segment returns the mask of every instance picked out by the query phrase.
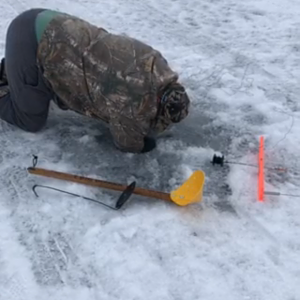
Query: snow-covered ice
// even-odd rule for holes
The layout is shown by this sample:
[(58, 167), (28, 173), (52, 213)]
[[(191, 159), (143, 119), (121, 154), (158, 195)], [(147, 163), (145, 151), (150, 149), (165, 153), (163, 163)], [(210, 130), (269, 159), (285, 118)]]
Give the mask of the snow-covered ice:
[[(189, 118), (160, 139), (156, 150), (146, 155), (121, 154), (113, 147), (110, 135), (106, 127), (70, 112), (59, 111), (52, 105), (46, 129), (36, 134), (26, 133), (0, 121), (0, 300), (70, 300), (121, 300), (205, 300), (300, 300), (300, 198), (284, 196), (266, 196), (266, 202), (259, 203), (256, 196), (257, 169), (238, 165), (212, 167), (210, 163), (213, 153), (222, 152), (231, 161), (256, 164), (259, 136), (265, 135), (266, 166), (280, 165), (288, 168), (289, 172), (281, 174), (266, 169), (266, 190), (289, 194), (300, 195), (300, 177), (298, 167), (300, 154), (300, 110), (298, 98), (300, 94), (300, 42), (300, 1), (258, 0), (239, 1), (231, 0), (163, 0), (136, 1), (104, 0), (9, 0), (0, 2), (0, 54), (4, 55), (5, 33), (11, 19), (24, 10), (33, 7), (46, 7), (74, 14), (114, 32), (127, 34), (143, 40), (161, 51), (179, 73), (189, 92), (193, 103)], [(29, 175), (25, 169), (30, 166), (33, 153), (39, 156), (39, 166), (124, 183), (136, 180), (139, 186), (169, 191), (178, 186), (196, 169), (203, 169), (207, 175), (204, 202), (186, 207), (180, 207), (161, 201), (134, 196), (124, 211), (110, 211), (96, 204), (47, 190), (39, 190), (40, 197), (36, 198), (30, 189), (34, 183), (46, 184), (110, 202), (114, 201), (118, 194), (65, 182)]]

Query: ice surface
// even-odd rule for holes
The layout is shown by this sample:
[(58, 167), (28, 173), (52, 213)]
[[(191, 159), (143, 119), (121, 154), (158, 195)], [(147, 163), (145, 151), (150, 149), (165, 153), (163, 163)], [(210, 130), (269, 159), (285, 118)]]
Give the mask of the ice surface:
[[(14, 16), (26, 9), (34, 7), (46, 7), (74, 14), (114, 32), (128, 34), (149, 43), (163, 53), (188, 89), (193, 103), (190, 118), (159, 139), (157, 150), (145, 155), (122, 154), (113, 147), (107, 127), (72, 113), (60, 111), (52, 105), (46, 129), (37, 134), (25, 133), (1, 121), (0, 149), (0, 300), (70, 300), (100, 299), (105, 300), (151, 300), (155, 299), (172, 300), (300, 300), (300, 198), (281, 196), (267, 196), (264, 203), (256, 202), (257, 169), (238, 165), (213, 168), (210, 163), (213, 153), (224, 153), (228, 160), (256, 164), (259, 135), (265, 135), (266, 164), (288, 167), (289, 173), (282, 174), (266, 170), (266, 190), (299, 195), (300, 176), (298, 171), (300, 143), (299, 74), (300, 48), (299, 1), (259, 0), (238, 1), (228, 0), (200, 1), (170, 0), (128, 1), (76, 0), (7, 0), (0, 3), (1, 33), (0, 54), (4, 55), (5, 36), (7, 27)], [(134, 196), (123, 211), (110, 211), (96, 204), (48, 190), (39, 190), (40, 197), (36, 199), (31, 190), (32, 184), (39, 183), (54, 186), (112, 203), (119, 194), (30, 175), (26, 172), (33, 154), (38, 155), (40, 167), (90, 176), (127, 184), (136, 179), (139, 186), (169, 191), (178, 186), (196, 169), (203, 169), (207, 175), (204, 202), (182, 208), (162, 201)]]

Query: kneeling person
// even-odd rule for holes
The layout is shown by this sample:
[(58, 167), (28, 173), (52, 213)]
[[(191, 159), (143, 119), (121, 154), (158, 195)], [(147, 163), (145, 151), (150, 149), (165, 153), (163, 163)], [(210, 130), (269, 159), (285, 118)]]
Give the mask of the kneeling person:
[(79, 18), (65, 13), (44, 9), (32, 9), (22, 13), (13, 20), (8, 29), (6, 41), (5, 56), (1, 67), (0, 78), (0, 118), (25, 130), (35, 132), (43, 128), (47, 119), (50, 101), (52, 100), (62, 109), (68, 109), (89, 117), (98, 119), (108, 123), (116, 147), (123, 151), (137, 153), (152, 151), (156, 145), (155, 139), (150, 137), (165, 131), (171, 124), (178, 123), (188, 116), (190, 101), (185, 89), (178, 81), (178, 74), (169, 67), (168, 63), (161, 53), (145, 43), (129, 37), (110, 33), (106, 30), (95, 26)]

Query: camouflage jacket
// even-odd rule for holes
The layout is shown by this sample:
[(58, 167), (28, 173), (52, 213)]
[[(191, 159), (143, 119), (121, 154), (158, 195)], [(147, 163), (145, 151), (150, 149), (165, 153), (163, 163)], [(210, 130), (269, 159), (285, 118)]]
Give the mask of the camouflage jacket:
[(144, 43), (130, 37), (113, 34), (102, 28), (97, 27), (81, 19), (63, 13), (54, 17), (46, 28), (41, 37), (38, 48), (38, 64), (46, 81), (59, 99), (67, 108), (84, 115), (103, 120), (108, 124), (116, 146), (123, 151), (134, 152), (140, 152), (144, 145), (144, 138), (152, 131), (157, 133), (165, 130), (170, 123), (158, 116), (158, 106), (157, 95), (167, 84), (178, 79), (178, 75), (171, 70), (161, 53)]

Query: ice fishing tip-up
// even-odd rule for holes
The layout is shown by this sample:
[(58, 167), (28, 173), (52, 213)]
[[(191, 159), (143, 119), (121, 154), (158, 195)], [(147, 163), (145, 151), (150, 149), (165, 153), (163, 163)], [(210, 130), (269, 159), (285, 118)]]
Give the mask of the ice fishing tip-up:
[(265, 167), (265, 160), (264, 145), (265, 141), (263, 136), (260, 136), (259, 142), (258, 157), (258, 161), (257, 165), (239, 162), (230, 161), (226, 161), (224, 155), (218, 155), (214, 154), (211, 163), (214, 165), (219, 165), (223, 167), (226, 164), (230, 164), (243, 165), (249, 167), (254, 167), (258, 169), (257, 186), (257, 198), (259, 202), (265, 201), (265, 195), (278, 196), (300, 197), (299, 195), (285, 194), (275, 191), (265, 191), (265, 169), (280, 172), (287, 172), (287, 168), (277, 167)]

